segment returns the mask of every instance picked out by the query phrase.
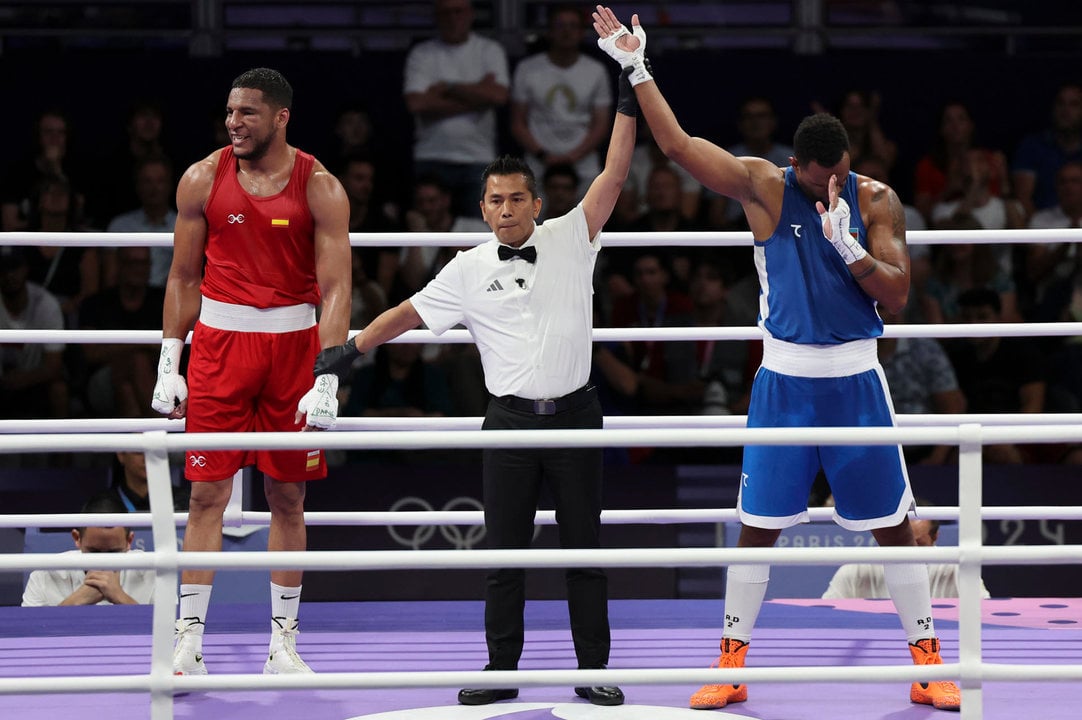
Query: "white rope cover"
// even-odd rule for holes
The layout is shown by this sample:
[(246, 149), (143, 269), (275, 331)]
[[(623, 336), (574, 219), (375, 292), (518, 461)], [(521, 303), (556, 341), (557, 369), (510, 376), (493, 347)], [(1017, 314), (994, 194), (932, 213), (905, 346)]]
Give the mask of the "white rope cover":
[[(1082, 242), (1082, 229), (944, 230), (906, 231), (907, 245), (994, 244), (1004, 243), (1015, 244), (1062, 242)], [(111, 247), (134, 245), (153, 247), (167, 247), (172, 245), (172, 233), (32, 232), (0, 232), (0, 245)], [(682, 246), (752, 246), (751, 232), (684, 231), (663, 233), (643, 232), (602, 232), (603, 247)], [(379, 233), (350, 233), (350, 241), (353, 246), (378, 247), (433, 246), (448, 247), (462, 247), (479, 244), (493, 237), (489, 232), (444, 233)]]
[[(309, 511), (304, 514), (306, 526), (480, 526), (484, 523), (483, 511), (434, 511)], [(0, 528), (67, 528), (91, 526), (113, 527), (117, 526), (146, 527), (151, 526), (151, 514), (147, 512), (122, 513), (0, 514)], [(602, 510), (601, 518), (602, 525), (730, 523), (739, 521), (735, 508), (698, 508), (694, 509), (660, 509)], [(1082, 520), (1082, 506), (986, 506), (981, 509), (981, 520)], [(920, 507), (919, 518), (942, 521), (957, 521), (959, 514), (958, 506)], [(270, 512), (243, 510), (230, 526), (270, 525)], [(810, 522), (827, 522), (833, 519), (833, 509), (816, 507), (808, 510)], [(551, 526), (557, 524), (553, 510), (538, 510), (535, 516), (535, 525)], [(187, 525), (187, 513), (179, 512), (173, 515), (173, 522), (179, 526)]]
[[(1007, 337), (1082, 336), (1082, 322), (1057, 322), (1051, 323), (907, 324), (903, 325), (886, 325), (883, 336), (887, 338), (918, 337)], [(613, 328), (594, 328), (593, 339), (599, 342), (629, 341), (756, 340), (763, 338), (759, 327), (688, 327)], [(163, 336), (160, 331), (142, 330), (84, 330), (0, 329), (0, 343), (36, 343), (59, 342), (94, 344), (142, 344), (159, 345)], [(428, 330), (408, 330), (388, 343), (461, 344), (474, 342), (467, 329), (452, 329), (438, 336)], [(355, 336), (361, 329), (351, 329), (348, 334)], [(191, 334), (185, 339), (190, 342)]]
[[(185, 421), (164, 418), (83, 418), (63, 420), (42, 419), (22, 420), (0, 420), (0, 434), (58, 434), (143, 432), (157, 430), (182, 433)], [(898, 427), (955, 427), (965, 424), (978, 424), (984, 426), (1061, 425), (1082, 426), (1082, 413), (1036, 414), (1032, 413), (931, 414), (901, 414), (896, 416)], [(333, 432), (353, 431), (420, 430), (480, 430), (483, 417), (339, 417)], [(704, 415), (626, 416), (612, 415), (604, 418), (604, 429), (652, 429), (678, 428), (701, 429), (742, 428), (746, 426), (746, 415)]]

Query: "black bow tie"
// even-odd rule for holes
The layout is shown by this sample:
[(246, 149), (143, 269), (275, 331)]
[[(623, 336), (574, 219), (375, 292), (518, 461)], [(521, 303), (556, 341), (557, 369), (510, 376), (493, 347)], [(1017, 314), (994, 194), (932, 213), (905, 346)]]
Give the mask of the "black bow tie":
[(498, 256), (500, 260), (505, 261), (517, 257), (521, 258), (532, 264), (535, 263), (537, 255), (536, 247), (532, 246), (516, 248), (500, 244), (498, 248)]

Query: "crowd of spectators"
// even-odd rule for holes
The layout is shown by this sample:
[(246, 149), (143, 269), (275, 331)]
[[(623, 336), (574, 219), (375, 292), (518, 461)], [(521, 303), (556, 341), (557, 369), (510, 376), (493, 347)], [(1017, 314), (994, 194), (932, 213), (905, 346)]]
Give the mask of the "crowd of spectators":
[[(351, 233), (487, 231), (477, 207), (480, 171), (506, 143), (534, 166), (544, 198), (542, 219), (564, 213), (577, 199), (606, 145), (614, 79), (590, 55), (586, 20), (576, 7), (552, 7), (538, 51), (512, 64), (501, 45), (472, 31), (473, 11), (468, 0), (435, 0), (435, 36), (415, 46), (405, 61), (403, 95), (381, 101), (402, 103), (415, 118), (414, 147), (393, 148), (377, 136), (364, 105), (344, 105), (326, 129), (335, 151), (322, 159), (341, 179), (351, 201)], [(945, 103), (936, 136), (907, 154), (920, 158), (913, 178), (900, 178), (899, 147), (879, 125), (879, 92), (842, 88), (835, 111), (850, 132), (854, 170), (914, 191), (905, 198), (909, 229), (1082, 227), (1082, 85), (1065, 83), (1034, 118), (1034, 131), (1009, 147), (982, 146), (978, 119), (962, 101)], [(159, 103), (139, 99), (128, 114), (122, 145), (107, 151), (98, 165), (110, 171), (91, 180), (87, 158), (75, 152), (73, 119), (52, 107), (40, 112), (24, 157), (11, 161), (0, 183), (0, 230), (168, 232), (175, 218), (173, 199), (179, 159), (162, 137), (167, 118)], [(953, 340), (886, 343), (883, 352), (899, 412), (1077, 412), (1082, 405), (1082, 369), (1079, 338), (1048, 337), (1032, 342)], [(0, 248), (0, 328), (160, 330), (162, 290), (172, 251), (163, 247), (58, 247)], [(1082, 319), (1082, 266), (1074, 243), (912, 246), (913, 280), (908, 308), (889, 322), (1064, 321)], [(750, 247), (699, 250), (660, 246), (602, 251), (595, 284), (596, 327), (754, 326), (758, 287)], [(149, 405), (156, 346), (31, 343), (0, 346), (0, 418), (155, 417)], [(593, 381), (601, 387), (607, 413), (631, 414), (742, 414), (761, 350), (757, 341), (597, 343)], [(469, 344), (389, 347), (356, 366), (342, 406), (356, 415), (481, 415), (486, 399), (477, 353)], [(705, 188), (666, 159), (643, 127), (629, 181), (606, 231), (746, 230), (739, 207)], [(456, 247), (365, 247), (353, 248), (354, 330), (425, 285), (456, 251)], [(732, 151), (788, 163), (789, 145), (777, 130), (800, 118), (780, 120), (769, 98), (748, 97), (731, 120)], [(1000, 448), (994, 455), (999, 462), (1033, 461), (1028, 448)], [(923, 448), (915, 458), (922, 462), (950, 462), (946, 448)], [(625, 458), (632, 463), (664, 458), (664, 453), (634, 452)], [(1082, 456), (1068, 448), (1042, 461), (1057, 462)]]

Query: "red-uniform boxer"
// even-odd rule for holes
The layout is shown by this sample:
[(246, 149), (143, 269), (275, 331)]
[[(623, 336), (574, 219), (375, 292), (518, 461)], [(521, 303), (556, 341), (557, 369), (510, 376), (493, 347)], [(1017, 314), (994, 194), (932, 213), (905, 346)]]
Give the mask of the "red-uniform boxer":
[[(225, 122), (232, 143), (191, 166), (179, 182), (173, 260), (167, 284), (163, 320), (163, 343), (152, 407), (174, 418), (185, 417), (188, 432), (280, 431), (331, 428), (337, 417), (338, 358), (349, 328), (351, 287), (347, 197), (338, 180), (314, 158), (286, 143), (293, 89), (278, 72), (259, 67), (236, 78), (228, 98)], [(265, 492), (272, 516), (268, 550), (305, 550), (306, 536), (303, 516), (304, 480), (326, 477), (322, 451), (189, 450), (186, 455), (185, 476), (193, 482), (184, 551), (219, 551), (222, 543), (222, 518), (237, 470), (252, 463), (265, 474)], [(213, 580), (213, 570), (185, 570), (182, 574), (174, 671), (179, 674), (206, 674), (201, 639)], [(312, 672), (294, 649), (302, 572), (295, 570), (271, 572), (272, 638), (264, 673)], [(184, 338), (195, 326), (188, 370), (191, 392), (178, 370)], [(316, 306), (322, 304), (320, 320), (316, 322)]]

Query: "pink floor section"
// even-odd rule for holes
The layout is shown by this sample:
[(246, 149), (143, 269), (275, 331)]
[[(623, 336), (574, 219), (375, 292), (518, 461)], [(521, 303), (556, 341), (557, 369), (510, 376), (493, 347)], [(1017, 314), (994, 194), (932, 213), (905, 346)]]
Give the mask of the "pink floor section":
[[(982, 624), (1008, 627), (1071, 630), (1082, 630), (1082, 598), (995, 598), (982, 600)], [(816, 599), (778, 599), (770, 602), (784, 605), (819, 608), (832, 607), (839, 610), (866, 613), (896, 613), (891, 600), (837, 599), (828, 600)], [(933, 604), (933, 616), (935, 620), (957, 622), (959, 618), (958, 599), (934, 599)]]

